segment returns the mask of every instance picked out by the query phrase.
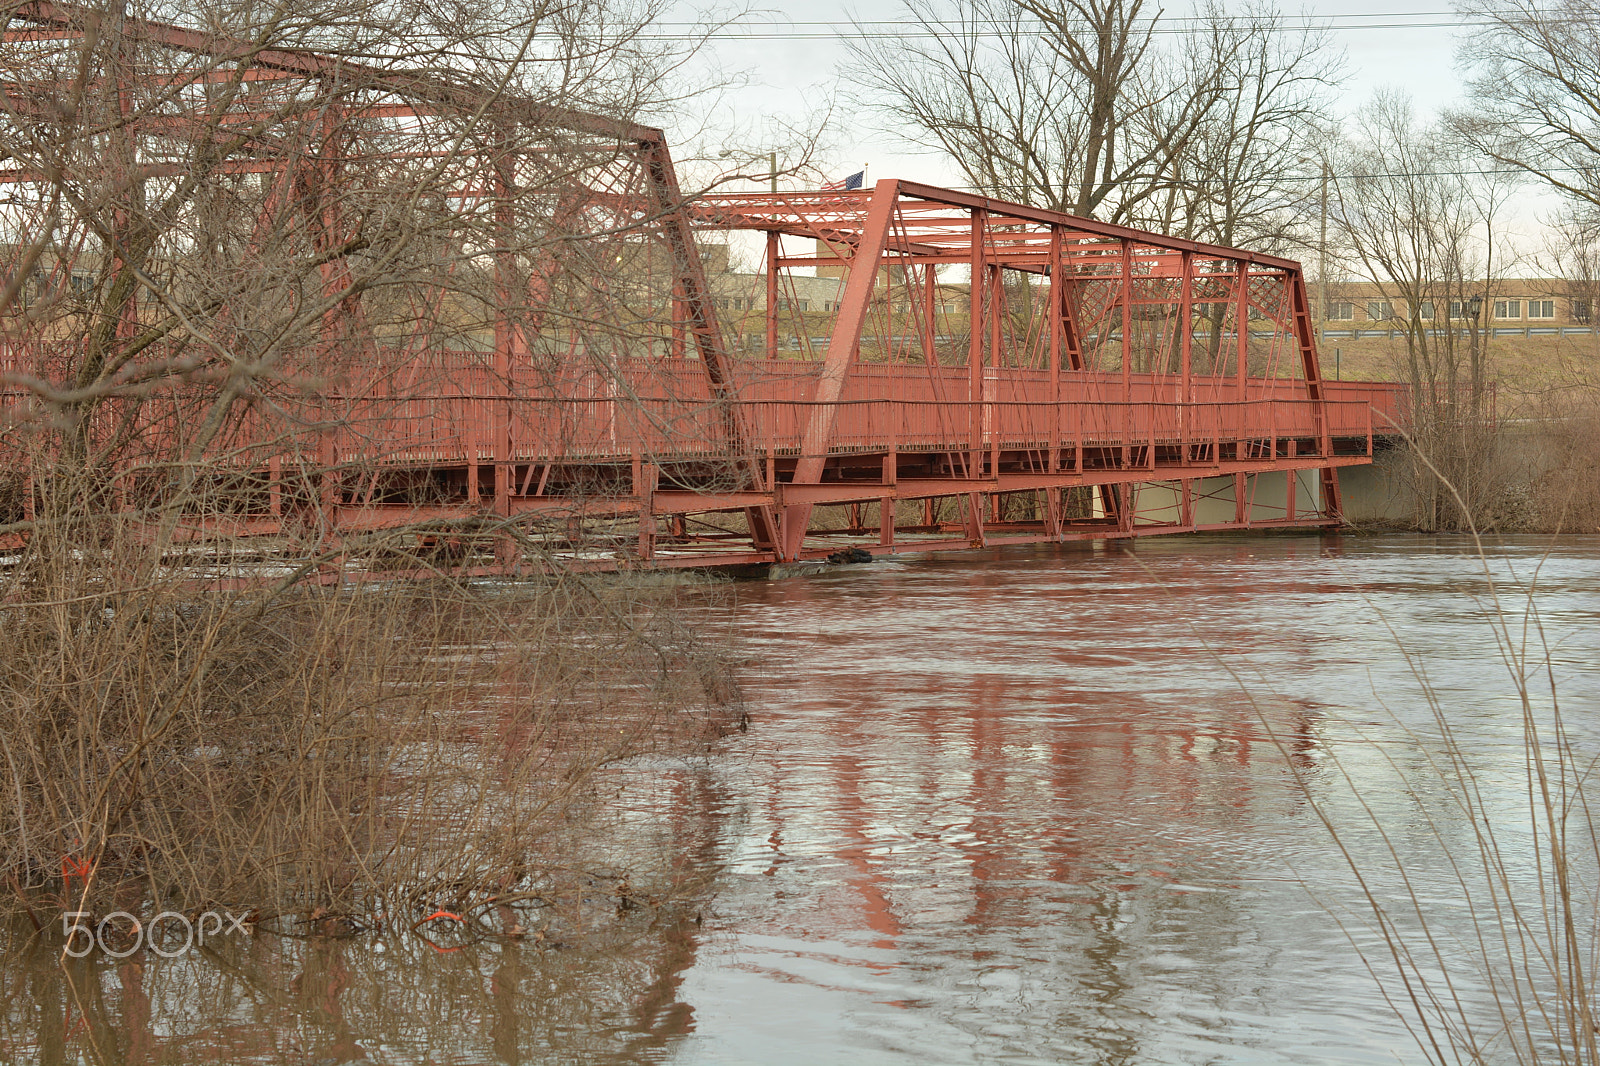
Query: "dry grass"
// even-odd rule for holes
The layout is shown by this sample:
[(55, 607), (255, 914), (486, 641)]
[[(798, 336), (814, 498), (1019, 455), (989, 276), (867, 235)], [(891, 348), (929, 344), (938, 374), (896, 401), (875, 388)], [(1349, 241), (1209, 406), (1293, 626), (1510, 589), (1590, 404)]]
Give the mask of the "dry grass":
[[(1566, 388), (1575, 382), (1600, 378), (1600, 334), (1562, 336), (1550, 335), (1494, 337), (1488, 343), (1495, 376), (1503, 393), (1514, 400), (1516, 396)], [(1335, 349), (1338, 353), (1340, 377), (1345, 380), (1403, 381), (1405, 340), (1399, 337), (1328, 338), (1319, 348), (1323, 373), (1332, 379), (1335, 369)]]
[(207, 591), (147, 540), (148, 526), (105, 516), (40, 526), (22, 559), (0, 582), (0, 800), (0, 862), (12, 906), (56, 926), (59, 911), (228, 908), (267, 917), (293, 914), (354, 929), (379, 912), (398, 914), (413, 904), (474, 906), (526, 892), (560, 858), (552, 843), (588, 797), (600, 769), (643, 752), (698, 742), (739, 717), (737, 694), (719, 654), (680, 623), (675, 588), (567, 575), (531, 583), (467, 586), (448, 580), (323, 588), (249, 583), (243, 592)]

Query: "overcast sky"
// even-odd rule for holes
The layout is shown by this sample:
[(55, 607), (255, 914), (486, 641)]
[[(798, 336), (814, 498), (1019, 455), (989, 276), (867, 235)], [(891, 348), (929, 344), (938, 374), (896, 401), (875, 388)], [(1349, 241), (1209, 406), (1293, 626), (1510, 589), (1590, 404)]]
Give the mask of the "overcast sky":
[[(838, 35), (852, 32), (851, 19), (892, 23), (899, 11), (898, 0), (786, 0), (728, 30), (715, 44), (716, 56), (727, 69), (747, 71), (756, 81), (734, 97), (742, 111), (798, 120), (808, 104), (814, 106), (834, 91), (848, 107), (852, 81), (851, 56)], [(1344, 109), (1352, 110), (1381, 87), (1397, 88), (1411, 95), (1421, 111), (1434, 111), (1457, 100), (1460, 80), (1453, 62), (1455, 40), (1454, 19), (1443, 3), (1425, 0), (1385, 13), (1375, 0), (1319, 0), (1303, 9), (1314, 18), (1327, 18), (1334, 26), (1333, 42), (1346, 50), (1350, 75), (1343, 94)], [(898, 177), (952, 185), (960, 180), (948, 163), (932, 155), (916, 155), (847, 117), (834, 123), (824, 165), (836, 178), (870, 164), (870, 179)], [(1177, 5), (1168, 5), (1168, 14), (1183, 14)]]
[[(804, 123), (806, 113), (834, 94), (841, 106), (830, 126), (828, 143), (820, 161), (825, 176), (837, 179), (868, 165), (868, 182), (894, 177), (959, 187), (963, 181), (948, 161), (933, 153), (921, 154), (876, 130), (867, 118), (853, 121), (850, 115), (853, 60), (841, 37), (854, 32), (851, 21), (884, 23), (879, 30), (891, 30), (900, 12), (899, 0), (780, 0), (719, 35), (711, 53), (725, 70), (745, 72), (753, 81), (728, 98), (727, 110), (744, 118), (746, 144), (751, 138), (749, 127), (760, 124)], [(1462, 81), (1454, 60), (1459, 28), (1446, 0), (1418, 0), (1386, 7), (1380, 0), (1316, 0), (1297, 9), (1284, 2), (1285, 13), (1304, 13), (1331, 26), (1333, 45), (1345, 51), (1348, 75), (1338, 105), (1341, 113), (1355, 110), (1381, 88), (1398, 89), (1412, 98), (1421, 118), (1460, 102)], [(1537, 220), (1555, 206), (1552, 198), (1530, 191), (1514, 204), (1505, 221), (1524, 252), (1536, 252), (1544, 243)], [(1166, 4), (1169, 17), (1188, 13), (1183, 3)], [(791, 187), (816, 187), (814, 178), (786, 183)], [(782, 133), (771, 133), (772, 140), (782, 142)]]

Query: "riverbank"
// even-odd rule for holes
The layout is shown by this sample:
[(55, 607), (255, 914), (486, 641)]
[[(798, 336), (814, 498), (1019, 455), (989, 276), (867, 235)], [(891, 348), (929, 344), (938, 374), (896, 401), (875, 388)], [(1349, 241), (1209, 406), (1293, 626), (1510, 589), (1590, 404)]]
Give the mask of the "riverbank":
[[(180, 944), (194, 931), (327, 937), (421, 929), (516, 940), (547, 930), (542, 911), (572, 894), (575, 872), (605, 880), (589, 848), (607, 838), (596, 789), (608, 766), (648, 756), (693, 754), (739, 726), (743, 711), (726, 634), (685, 626), (682, 604), (714, 597), (705, 581), (648, 582), (620, 576), (552, 575), (537, 581), (463, 584), (447, 579), (359, 586), (201, 590), (146, 545), (116, 542), (63, 554), (38, 544), (3, 576), (0, 631), (9, 651), (0, 668), (0, 868), (4, 881), (0, 917), (24, 923), (54, 951), (91, 946), (118, 956)], [(671, 898), (674, 859), (659, 867), (623, 864), (607, 888), (618, 908)]]
[[(1574, 412), (1570, 418), (1510, 420), (1489, 430), (1478, 461), (1468, 466), (1453, 465), (1467, 471), (1476, 529), (1487, 534), (1585, 535), (1600, 532), (1600, 416)], [(1401, 442), (1377, 452), (1371, 465), (1340, 470), (1344, 515), (1353, 533), (1436, 533), (1429, 523), (1435, 511), (1426, 504), (1429, 497), (1451, 492), (1431, 459), (1423, 461), (1409, 443)]]

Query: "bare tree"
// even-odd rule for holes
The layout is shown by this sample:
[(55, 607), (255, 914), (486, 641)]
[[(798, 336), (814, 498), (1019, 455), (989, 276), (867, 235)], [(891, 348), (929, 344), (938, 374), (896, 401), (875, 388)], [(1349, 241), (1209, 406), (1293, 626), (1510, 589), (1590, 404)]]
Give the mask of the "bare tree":
[(1140, 0), (1081, 0), (1059, 5), (1033, 0), (958, 0), (948, 11), (931, 0), (905, 0), (905, 17), (921, 31), (914, 39), (858, 45), (858, 62), (874, 95), (871, 102), (890, 129), (917, 144), (945, 152), (975, 188), (996, 196), (1090, 217), (1208, 235), (1223, 231), (1252, 235), (1282, 202), (1276, 186), (1262, 203), (1259, 183), (1285, 174), (1283, 162), (1301, 151), (1322, 104), (1319, 93), (1337, 78), (1337, 63), (1316, 31), (1302, 26), (1298, 34), (1270, 6), (1258, 5), (1234, 18), (1210, 4), (1166, 47), (1158, 36), (1163, 12)]
[[(1467, 173), (1477, 165), (1469, 150), (1447, 128), (1420, 123), (1406, 98), (1382, 93), (1348, 122), (1346, 139), (1335, 152), (1333, 222), (1351, 271), (1379, 286), (1394, 309), (1405, 345), (1399, 374), (1410, 386), (1413, 482), (1418, 500), (1416, 522), (1423, 529), (1455, 529), (1485, 524), (1506, 487), (1495, 471), (1495, 433), (1490, 401), (1490, 335), (1482, 326), (1498, 268), (1496, 220), (1509, 185), (1490, 177), (1476, 181)], [(1465, 506), (1460, 506), (1443, 482), (1454, 486)]]
[[(1555, 2), (1462, 0), (1457, 8), (1473, 27), (1460, 50), (1460, 58), (1471, 74), (1467, 82), (1469, 105), (1449, 117), (1459, 136), (1500, 167), (1557, 193), (1565, 201), (1553, 221), (1550, 251), (1564, 282), (1556, 294), (1567, 297), (1576, 319), (1593, 325), (1600, 295), (1600, 127), (1600, 6), (1588, 0), (1559, 0)], [(1567, 371), (1562, 386), (1535, 400), (1542, 428), (1545, 470), (1538, 476), (1539, 498), (1550, 509), (1543, 521), (1567, 528), (1593, 528), (1596, 514), (1593, 491), (1597, 461), (1597, 404), (1592, 373)]]
[(1456, 7), (1472, 26), (1459, 55), (1472, 73), (1467, 83), (1470, 106), (1450, 116), (1450, 122), (1468, 143), (1498, 164), (1509, 167), (1560, 192), (1586, 211), (1600, 215), (1600, 6), (1585, 0), (1562, 0), (1548, 4), (1525, 0), (1489, 3), (1484, 0), (1462, 0)]
[[(1141, 0), (1078, 0), (1058, 6), (1026, 0), (958, 0), (948, 14), (932, 0), (905, 0), (905, 18), (922, 32), (890, 43), (873, 41), (856, 46), (858, 64), (876, 97), (874, 105), (898, 133), (947, 153), (977, 189), (1008, 199), (1094, 217), (1119, 219), (1143, 191), (1149, 175), (1197, 121), (1191, 113), (1177, 128), (1158, 132), (1152, 143), (1134, 143), (1129, 136), (1132, 119), (1150, 110), (1162, 92), (1142, 62), (1151, 50), (1156, 11)], [(1210, 101), (1196, 101), (1203, 113)]]
[[(1181, 151), (1170, 155), (1160, 188), (1132, 212), (1135, 224), (1195, 240), (1285, 254), (1305, 245), (1306, 226), (1319, 190), (1313, 172), (1327, 130), (1331, 92), (1343, 78), (1343, 55), (1331, 46), (1326, 29), (1308, 21), (1287, 18), (1266, 2), (1251, 3), (1233, 15), (1213, 0), (1202, 10), (1200, 30), (1185, 40), (1182, 68), (1193, 79), (1216, 79), (1222, 91)], [(1182, 106), (1182, 99), (1199, 91), (1197, 86), (1162, 103), (1154, 112)], [(1173, 125), (1175, 116), (1157, 120), (1157, 127)]]

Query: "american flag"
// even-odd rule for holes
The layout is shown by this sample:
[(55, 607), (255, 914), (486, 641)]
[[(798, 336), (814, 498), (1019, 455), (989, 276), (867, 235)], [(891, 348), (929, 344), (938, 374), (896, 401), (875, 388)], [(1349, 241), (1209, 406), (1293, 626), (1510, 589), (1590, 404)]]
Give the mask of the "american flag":
[(857, 172), (837, 181), (824, 183), (820, 188), (824, 191), (843, 191), (856, 190), (862, 188), (864, 182), (865, 170)]

